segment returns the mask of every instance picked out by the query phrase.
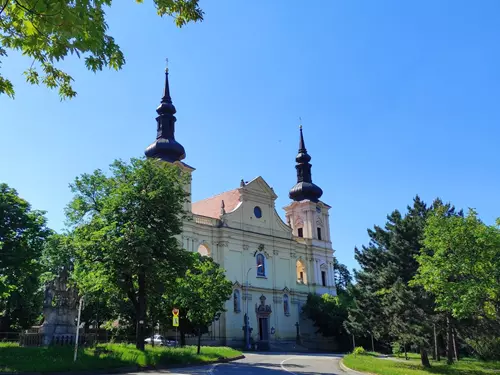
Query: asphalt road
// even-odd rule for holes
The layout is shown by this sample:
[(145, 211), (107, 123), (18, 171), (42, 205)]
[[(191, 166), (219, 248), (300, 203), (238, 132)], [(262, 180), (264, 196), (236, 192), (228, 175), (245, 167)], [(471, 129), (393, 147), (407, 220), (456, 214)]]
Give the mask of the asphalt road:
[(172, 375), (277, 375), (307, 375), (326, 374), (331, 375), (349, 375), (340, 369), (339, 362), (341, 356), (337, 355), (319, 354), (294, 354), (270, 353), (256, 354), (252, 353), (246, 355), (245, 359), (227, 363), (201, 367), (173, 370), (161, 373)]

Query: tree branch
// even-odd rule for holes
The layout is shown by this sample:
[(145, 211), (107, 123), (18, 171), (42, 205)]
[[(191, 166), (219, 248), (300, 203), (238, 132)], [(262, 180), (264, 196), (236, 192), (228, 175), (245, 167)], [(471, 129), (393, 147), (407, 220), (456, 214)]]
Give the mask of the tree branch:
[(17, 5), (26, 11), (32, 14), (43, 17), (51, 17), (56, 16), (62, 13), (62, 8), (58, 13), (50, 14), (44, 14), (38, 13), (34, 11), (31, 9), (29, 9), (23, 5), (17, 0), (14, 0)]
[(7, 6), (7, 5), (9, 2), (9, 0), (6, 0), (5, 3), (0, 10), (0, 15), (1, 15)]

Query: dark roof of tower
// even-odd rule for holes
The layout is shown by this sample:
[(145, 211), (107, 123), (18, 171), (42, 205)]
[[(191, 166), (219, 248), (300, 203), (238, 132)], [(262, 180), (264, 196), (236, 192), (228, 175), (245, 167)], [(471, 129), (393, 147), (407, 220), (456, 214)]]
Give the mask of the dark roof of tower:
[(175, 140), (175, 128), (176, 116), (175, 118), (176, 109), (171, 99), (170, 92), (168, 74), (168, 69), (165, 70), (165, 82), (164, 93), (160, 104), (155, 111), (159, 114), (156, 118), (157, 124), (157, 138), (145, 151), (145, 155), (150, 158), (158, 158), (167, 162), (182, 161), (185, 157), (185, 151), (183, 146)]
[(322, 189), (312, 182), (311, 168), (312, 166), (310, 163), (311, 157), (307, 152), (305, 145), (302, 127), (300, 125), (300, 134), (299, 149), (296, 158), (297, 182), (291, 189), (289, 193), (290, 200), (298, 201), (309, 200), (314, 202), (318, 202), (323, 193)]

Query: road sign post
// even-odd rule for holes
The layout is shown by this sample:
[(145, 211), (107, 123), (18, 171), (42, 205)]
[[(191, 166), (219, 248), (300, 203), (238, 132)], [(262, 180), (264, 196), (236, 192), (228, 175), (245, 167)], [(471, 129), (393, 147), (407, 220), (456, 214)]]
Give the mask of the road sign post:
[(177, 345), (177, 336), (178, 338), (177, 332), (179, 325), (179, 309), (177, 308), (173, 308), (172, 312), (173, 316), (172, 325), (176, 328), (175, 345), (176, 347)]

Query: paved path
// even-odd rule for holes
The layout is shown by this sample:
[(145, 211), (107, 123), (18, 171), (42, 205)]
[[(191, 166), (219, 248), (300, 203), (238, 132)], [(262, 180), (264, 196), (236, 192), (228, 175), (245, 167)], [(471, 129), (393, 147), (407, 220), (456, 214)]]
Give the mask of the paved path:
[(148, 372), (148, 374), (182, 375), (314, 375), (318, 374), (335, 375), (352, 375), (341, 370), (339, 366), (339, 361), (342, 355), (316, 354), (297, 354), (267, 353), (257, 354), (252, 353), (245, 354), (246, 358), (241, 360), (228, 363), (199, 367), (165, 371), (154, 372)]

